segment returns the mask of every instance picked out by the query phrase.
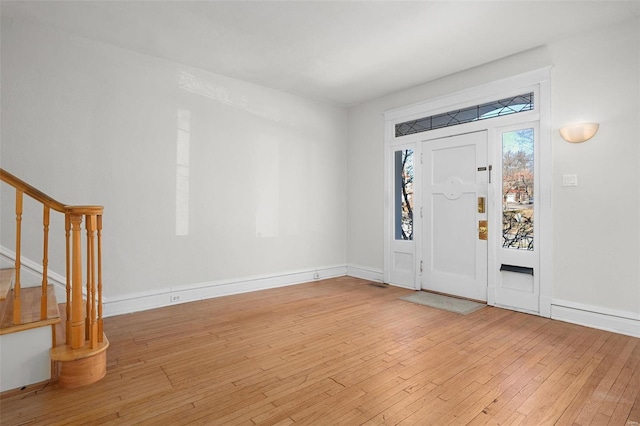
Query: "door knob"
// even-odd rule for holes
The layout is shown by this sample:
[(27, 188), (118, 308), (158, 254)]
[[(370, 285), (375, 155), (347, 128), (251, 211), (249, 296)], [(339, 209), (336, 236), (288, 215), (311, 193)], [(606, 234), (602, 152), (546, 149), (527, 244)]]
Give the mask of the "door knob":
[(478, 238), (481, 240), (488, 240), (488, 221), (486, 220), (480, 220), (478, 223)]

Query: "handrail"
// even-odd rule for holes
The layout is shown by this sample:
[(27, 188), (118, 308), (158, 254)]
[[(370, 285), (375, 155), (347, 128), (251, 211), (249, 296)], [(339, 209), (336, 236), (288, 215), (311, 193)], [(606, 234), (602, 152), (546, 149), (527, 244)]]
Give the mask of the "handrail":
[[(43, 205), (43, 273), (41, 297), (41, 320), (47, 320), (47, 295), (48, 279), (47, 274), (48, 264), (50, 209), (62, 213), (65, 217), (66, 273), (66, 343), (73, 351), (85, 347), (95, 349), (103, 342), (102, 295), (102, 270), (101, 255), (103, 206), (93, 205), (65, 205), (1, 168), (0, 169), (0, 179), (16, 189), (16, 243), (15, 276), (13, 294), (14, 313), (13, 324), (18, 325), (21, 321), (20, 273), (21, 263), (21, 231), (23, 211), (23, 195), (27, 195)], [(86, 268), (85, 272), (86, 282), (86, 295), (83, 295), (82, 232), (83, 219), (86, 232)], [(82, 299), (86, 297), (86, 306)]]
[(64, 213), (67, 206), (61, 203), (29, 184), (23, 181), (0, 167), (0, 179), (10, 185), (28, 195), (38, 201), (48, 206), (54, 210), (59, 212)]
[(11, 186), (52, 209), (61, 213), (90, 214), (103, 214), (103, 206), (93, 205), (81, 205), (75, 206), (71, 205), (67, 205), (56, 200), (19, 178), (4, 169), (0, 168), (0, 179)]

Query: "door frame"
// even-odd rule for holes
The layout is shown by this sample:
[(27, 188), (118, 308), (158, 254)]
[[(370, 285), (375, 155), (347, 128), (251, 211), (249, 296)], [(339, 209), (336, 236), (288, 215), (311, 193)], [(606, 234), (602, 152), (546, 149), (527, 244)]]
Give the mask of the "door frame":
[[(539, 123), (539, 167), (540, 178), (536, 198), (540, 212), (537, 221), (539, 268), (539, 311), (534, 314), (550, 318), (552, 287), (552, 233), (551, 186), (552, 168), (550, 124), (550, 66), (425, 101), (385, 112), (384, 194), (385, 198), (384, 225), (384, 263), (383, 278), (385, 283), (420, 290), (422, 249), (418, 237), (422, 233), (421, 220), (414, 220), (414, 241), (401, 241), (403, 248), (413, 253), (415, 277), (402, 281), (392, 279), (394, 275), (392, 260), (395, 244), (393, 230), (393, 155), (396, 150), (410, 148), (418, 159), (422, 157), (421, 144), (423, 140), (450, 136), (458, 134), (486, 130), (488, 138), (488, 164), (500, 165), (501, 154), (497, 148), (499, 128), (535, 121)], [(534, 110), (398, 137), (395, 136), (395, 124), (495, 100), (527, 92), (534, 92)], [(487, 304), (496, 305), (495, 297), (497, 274), (498, 251), (497, 238), (488, 246), (488, 275)], [(421, 189), (416, 189), (414, 195), (414, 212), (420, 212), (422, 208)], [(489, 229), (498, 230), (497, 215), (489, 215)], [(497, 194), (496, 184), (490, 184), (488, 198), (495, 202)], [(415, 167), (414, 182), (421, 182), (421, 167)], [(492, 209), (501, 207), (488, 205)]]

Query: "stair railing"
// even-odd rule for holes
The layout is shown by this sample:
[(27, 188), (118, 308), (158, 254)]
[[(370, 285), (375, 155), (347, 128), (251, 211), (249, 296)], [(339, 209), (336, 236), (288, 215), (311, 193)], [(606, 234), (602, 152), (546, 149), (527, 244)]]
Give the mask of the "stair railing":
[[(0, 180), (15, 188), (15, 198), (16, 228), (13, 315), (13, 322), (16, 326), (21, 323), (21, 284), (20, 280), (22, 236), (23, 196), (27, 195), (43, 205), (43, 250), (40, 319), (45, 321), (48, 315), (47, 308), (48, 278), (49, 228), (51, 210), (61, 213), (65, 219), (66, 273), (66, 344), (73, 349), (88, 347), (94, 349), (103, 341), (102, 290), (102, 224), (103, 206), (69, 206), (59, 202), (8, 172), (0, 167)], [(83, 218), (85, 222), (86, 238), (86, 292), (86, 298), (83, 294), (82, 224)]]

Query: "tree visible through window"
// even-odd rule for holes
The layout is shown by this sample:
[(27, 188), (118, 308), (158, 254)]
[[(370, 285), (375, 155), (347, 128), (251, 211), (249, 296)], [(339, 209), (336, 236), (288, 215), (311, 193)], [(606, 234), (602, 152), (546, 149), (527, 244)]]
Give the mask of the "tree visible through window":
[(413, 187), (414, 173), (414, 151), (410, 149), (400, 150), (395, 152), (395, 238), (399, 240), (413, 240), (413, 201), (414, 191)]
[(534, 244), (534, 129), (530, 128), (503, 133), (502, 138), (502, 174), (503, 218), (503, 248), (533, 250)]

